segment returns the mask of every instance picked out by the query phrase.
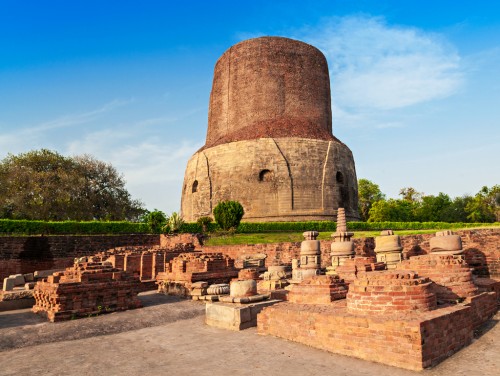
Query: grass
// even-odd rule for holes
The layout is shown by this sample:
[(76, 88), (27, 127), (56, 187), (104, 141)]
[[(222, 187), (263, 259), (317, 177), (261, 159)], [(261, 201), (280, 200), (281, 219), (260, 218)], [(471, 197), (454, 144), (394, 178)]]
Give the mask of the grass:
[[(304, 239), (301, 232), (280, 232), (278, 233), (266, 233), (242, 234), (238, 233), (231, 235), (216, 235), (212, 234), (209, 239), (205, 241), (205, 245), (209, 246), (232, 245), (255, 244), (290, 242), (300, 242)], [(395, 234), (400, 235), (411, 235), (435, 233), (435, 232), (443, 230), (435, 229), (428, 229), (424, 230), (403, 230), (395, 231)], [(380, 235), (380, 231), (354, 231), (354, 238), (374, 237)], [(331, 232), (323, 232), (318, 235), (318, 240), (327, 240), (331, 239)], [(484, 227), (477, 227), (478, 229), (495, 228), (499, 228), (500, 226), (488, 226)], [(475, 228), (465, 228), (462, 230), (470, 230)], [(457, 231), (462, 229), (455, 229), (452, 231)]]

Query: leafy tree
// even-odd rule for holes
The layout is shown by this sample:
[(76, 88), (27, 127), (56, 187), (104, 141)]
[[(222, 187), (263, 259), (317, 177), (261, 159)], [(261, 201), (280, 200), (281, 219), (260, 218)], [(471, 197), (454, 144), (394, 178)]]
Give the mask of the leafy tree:
[(415, 221), (415, 217), (414, 213), (416, 204), (413, 202), (405, 200), (400, 200), (390, 199), (386, 201), (384, 200), (379, 200), (373, 204), (369, 212), (369, 222), (382, 222), (386, 221), (399, 222), (408, 222)]
[(432, 221), (439, 222), (448, 222), (450, 221), (448, 217), (449, 215), (448, 210), (452, 205), (452, 201), (449, 196), (443, 193), (439, 193), (438, 196), (429, 195), (421, 197), (421, 202), (416, 206), (415, 211), (415, 216), (417, 221), (424, 222)]
[(489, 222), (500, 221), (500, 185), (496, 185), (491, 188), (484, 186), (482, 188), (466, 206), (465, 210), (468, 214), (467, 218), (473, 222)]
[(358, 207), (360, 216), (363, 221), (367, 221), (369, 218), (369, 212), (373, 204), (378, 201), (385, 199), (385, 195), (381, 191), (378, 185), (374, 183), (367, 179), (358, 179)]
[(148, 211), (142, 216), (141, 221), (147, 224), (149, 228), (152, 233), (160, 233), (167, 223), (168, 219), (163, 211), (158, 210), (157, 208), (152, 211)]
[(416, 202), (420, 201), (423, 195), (423, 193), (417, 191), (415, 188), (411, 187), (405, 187), (400, 190), (399, 195), (402, 196), (403, 200), (405, 200), (411, 202)]
[(0, 162), (0, 214), (2, 218), (53, 220), (137, 220), (144, 211), (142, 203), (137, 200), (133, 200), (125, 187), (125, 181), (112, 165), (99, 161), (92, 157), (87, 155), (76, 157), (65, 157), (56, 152), (45, 149), (40, 149), (17, 155), (10, 154)]
[(215, 220), (223, 230), (236, 229), (238, 226), (244, 214), (244, 210), (242, 205), (236, 201), (220, 201), (214, 209), (213, 212)]

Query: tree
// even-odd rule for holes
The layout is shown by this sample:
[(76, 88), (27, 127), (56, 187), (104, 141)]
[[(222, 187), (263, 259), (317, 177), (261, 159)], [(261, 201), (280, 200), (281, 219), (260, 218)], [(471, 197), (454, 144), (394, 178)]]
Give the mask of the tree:
[(415, 211), (416, 220), (422, 222), (448, 222), (451, 220), (448, 218), (449, 214), (448, 210), (452, 205), (452, 201), (449, 196), (441, 192), (436, 196), (430, 195), (421, 197), (421, 202), (416, 206)]
[(389, 199), (388, 201), (380, 200), (374, 203), (372, 207), (369, 212), (369, 222), (383, 222), (387, 221), (400, 222), (408, 222), (415, 221), (415, 217), (414, 213), (416, 204), (410, 201), (405, 200), (401, 200)]
[(236, 201), (220, 201), (214, 209), (213, 212), (215, 220), (223, 230), (236, 229), (238, 226), (244, 214), (244, 210), (242, 205)]
[(423, 195), (423, 193), (417, 191), (415, 188), (411, 187), (405, 187), (400, 190), (399, 195), (402, 196), (403, 200), (409, 201), (412, 202), (416, 202), (420, 201)]
[(65, 157), (56, 152), (45, 149), (40, 149), (17, 155), (10, 154), (0, 162), (0, 215), (4, 218), (49, 220), (137, 220), (144, 212), (143, 204), (137, 200), (133, 200), (125, 187), (125, 182), (122, 177), (113, 166), (87, 155), (72, 157)]
[(484, 186), (481, 189), (467, 205), (465, 209), (468, 214), (467, 218), (473, 222), (491, 222), (500, 221), (500, 185), (496, 185), (491, 188)]
[(369, 218), (369, 211), (374, 203), (381, 200), (385, 200), (385, 195), (381, 191), (378, 185), (366, 179), (358, 179), (358, 207), (360, 216), (363, 221), (367, 221)]
[(141, 217), (141, 221), (149, 226), (149, 230), (153, 233), (159, 233), (163, 230), (167, 223), (168, 219), (164, 212), (157, 209), (152, 210), (154, 211), (148, 211)]

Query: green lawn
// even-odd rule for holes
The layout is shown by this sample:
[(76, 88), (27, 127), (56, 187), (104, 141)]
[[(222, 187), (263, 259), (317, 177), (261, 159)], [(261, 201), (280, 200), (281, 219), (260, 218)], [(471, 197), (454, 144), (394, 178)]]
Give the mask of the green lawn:
[[(219, 235), (220, 236), (212, 234), (209, 239), (204, 243), (207, 245), (228, 245), (251, 244), (273, 243), (286, 242), (299, 242), (304, 239), (301, 232), (281, 232), (279, 233), (259, 233), (249, 234)], [(410, 235), (434, 233), (438, 231), (444, 231), (437, 229), (429, 229), (425, 230), (403, 230), (395, 231), (395, 234), (400, 235)], [(374, 237), (379, 235), (381, 231), (354, 231), (354, 238)], [(326, 240), (330, 239), (332, 232), (321, 232), (318, 238), (320, 240)], [(493, 228), (499, 228), (499, 226), (491, 226), (486, 227), (478, 227), (478, 229)], [(464, 228), (464, 230), (470, 230), (474, 228)], [(453, 231), (462, 230), (460, 229), (454, 229)]]

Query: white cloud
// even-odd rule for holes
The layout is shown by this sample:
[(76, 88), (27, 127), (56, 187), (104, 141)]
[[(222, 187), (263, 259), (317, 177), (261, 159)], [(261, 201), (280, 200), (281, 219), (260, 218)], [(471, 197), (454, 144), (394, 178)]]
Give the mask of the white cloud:
[(454, 48), (448, 44), (439, 35), (424, 32), (416, 28), (399, 26), (388, 26), (382, 18), (358, 16), (331, 19), (320, 27), (299, 32), (298, 39), (304, 40), (321, 49), (328, 59), (331, 73), (333, 102), (345, 112), (381, 111), (400, 108), (452, 95), (459, 89), (463, 80), (460, 57)]
[(127, 188), (134, 198), (142, 198), (149, 209), (157, 208), (166, 212), (179, 211), (181, 188), (185, 169), (188, 160), (195, 151), (203, 145), (203, 140), (183, 141), (176, 142), (164, 139), (158, 135), (146, 139), (141, 133), (141, 127), (137, 125), (151, 123), (147, 119), (125, 126), (121, 125), (116, 129), (107, 129), (97, 132), (88, 133), (82, 139), (74, 140), (68, 144), (64, 154), (90, 154), (101, 160), (111, 163), (119, 172), (123, 174), (127, 183)]

